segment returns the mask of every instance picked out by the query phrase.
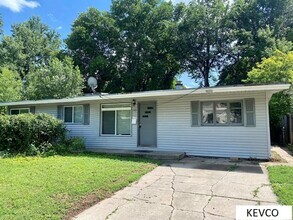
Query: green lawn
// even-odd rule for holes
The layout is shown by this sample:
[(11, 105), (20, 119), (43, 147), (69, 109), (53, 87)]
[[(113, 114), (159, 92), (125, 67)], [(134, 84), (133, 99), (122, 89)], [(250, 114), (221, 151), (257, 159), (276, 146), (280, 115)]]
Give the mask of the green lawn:
[(90, 154), (85, 154), (76, 156), (58, 156), (41, 158), (39, 157), (25, 157), (0, 159), (0, 219), (59, 219), (72, 216), (81, 210), (109, 196), (114, 192), (126, 186), (154, 168), (157, 164), (153, 161), (144, 159)]
[(289, 205), (293, 206), (293, 167), (285, 166), (273, 166), (268, 168), (270, 181), (272, 184), (273, 189), (278, 198), (280, 203), (284, 205)]

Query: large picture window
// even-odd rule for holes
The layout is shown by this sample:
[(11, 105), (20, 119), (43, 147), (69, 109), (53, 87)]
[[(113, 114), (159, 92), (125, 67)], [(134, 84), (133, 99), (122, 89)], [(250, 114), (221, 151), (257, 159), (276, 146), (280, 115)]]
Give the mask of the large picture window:
[(73, 123), (82, 124), (84, 122), (83, 113), (83, 106), (81, 105), (77, 105), (79, 106), (65, 106), (64, 109), (64, 122), (67, 123)]
[(104, 135), (130, 135), (131, 133), (131, 104), (102, 104), (101, 109), (101, 123), (102, 129), (101, 134)]
[(243, 121), (242, 116), (242, 102), (240, 101), (216, 101), (212, 102), (202, 102), (202, 125), (242, 125)]

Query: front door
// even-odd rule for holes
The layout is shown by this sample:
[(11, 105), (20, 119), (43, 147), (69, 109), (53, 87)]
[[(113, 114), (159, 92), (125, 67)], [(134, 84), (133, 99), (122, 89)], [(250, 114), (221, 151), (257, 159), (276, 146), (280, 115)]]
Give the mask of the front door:
[(156, 147), (156, 103), (154, 102), (141, 102), (139, 108), (139, 145), (143, 147)]

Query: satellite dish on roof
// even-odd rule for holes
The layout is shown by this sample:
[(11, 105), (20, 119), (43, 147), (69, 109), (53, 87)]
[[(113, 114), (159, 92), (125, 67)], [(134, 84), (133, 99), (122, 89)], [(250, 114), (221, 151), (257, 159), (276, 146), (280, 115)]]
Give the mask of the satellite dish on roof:
[(97, 92), (95, 90), (97, 87), (97, 79), (96, 78), (91, 76), (91, 77), (88, 78), (87, 82), (89, 87), (91, 87), (93, 93)]

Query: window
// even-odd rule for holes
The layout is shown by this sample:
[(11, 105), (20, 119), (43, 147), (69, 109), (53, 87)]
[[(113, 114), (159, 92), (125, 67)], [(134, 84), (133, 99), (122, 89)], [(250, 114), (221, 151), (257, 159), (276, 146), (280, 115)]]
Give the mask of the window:
[(240, 101), (216, 101), (212, 102), (203, 102), (201, 106), (202, 106), (202, 125), (242, 125), (242, 102)]
[(103, 104), (101, 107), (101, 122), (102, 130), (101, 134), (104, 135), (130, 135), (131, 133), (131, 104)]
[(206, 102), (202, 104), (202, 120), (203, 124), (213, 124), (214, 122), (214, 114), (213, 110), (214, 112), (213, 102)]
[(75, 123), (82, 124), (84, 119), (83, 118), (83, 106), (65, 106), (64, 109), (64, 122), (67, 123)]
[(30, 113), (30, 109), (28, 108), (19, 108), (15, 109), (10, 109), (10, 115), (15, 115), (27, 113)]

